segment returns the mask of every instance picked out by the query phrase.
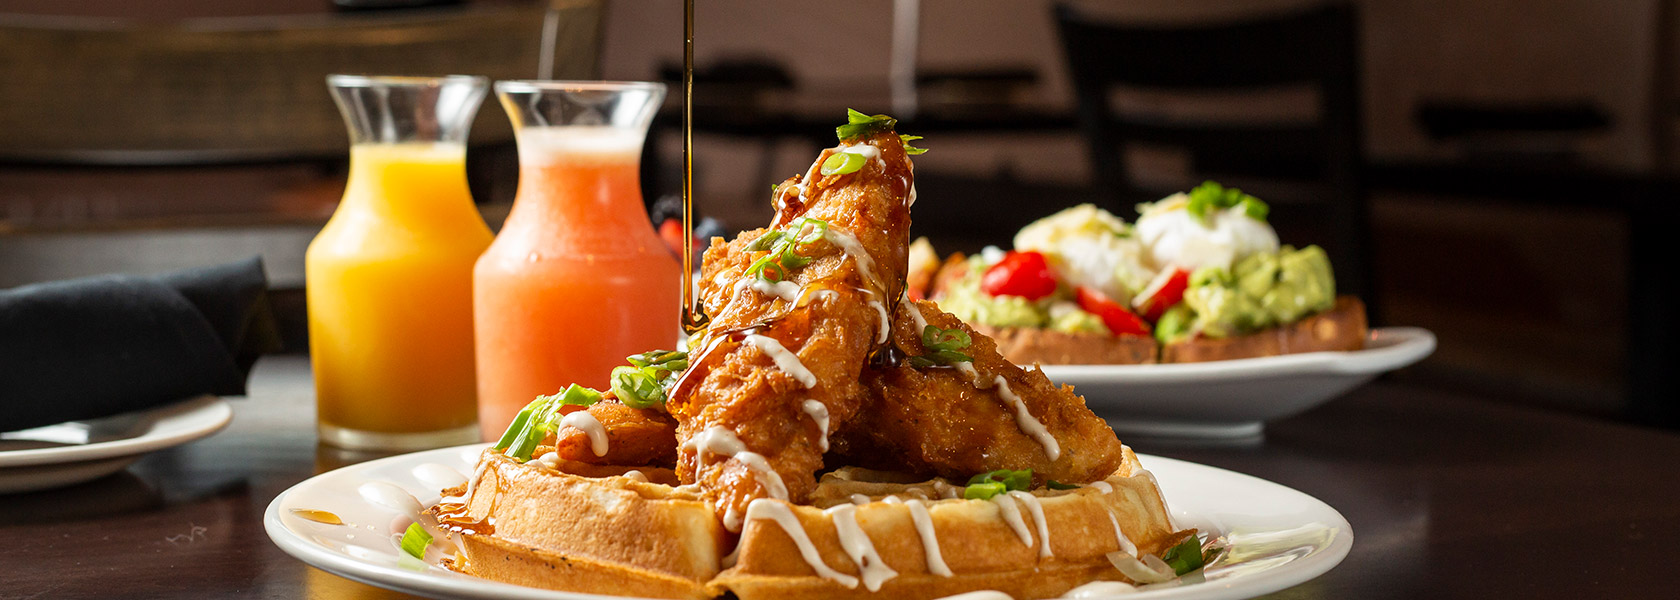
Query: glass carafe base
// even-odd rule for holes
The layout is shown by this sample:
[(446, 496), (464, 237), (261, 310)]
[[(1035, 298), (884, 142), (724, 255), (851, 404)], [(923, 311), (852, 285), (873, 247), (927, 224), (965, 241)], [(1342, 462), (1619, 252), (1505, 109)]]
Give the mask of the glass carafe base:
[(350, 450), (415, 451), (480, 442), (480, 429), (476, 423), (461, 427), (431, 432), (398, 433), (357, 430), (321, 423), (317, 427), (319, 441), (324, 444)]

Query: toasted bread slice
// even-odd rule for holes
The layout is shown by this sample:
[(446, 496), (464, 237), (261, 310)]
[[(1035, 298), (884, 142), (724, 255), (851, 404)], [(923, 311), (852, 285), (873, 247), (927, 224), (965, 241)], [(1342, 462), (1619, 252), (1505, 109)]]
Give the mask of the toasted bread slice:
[[(623, 468), (611, 475), (598, 465), (558, 461), (518, 463), (495, 451), (486, 451), (469, 485), (444, 492), (465, 497), (464, 505), (439, 504), (440, 524), (461, 549), (451, 567), (474, 576), (527, 586), (576, 592), (701, 600), (731, 593), (742, 600), (777, 598), (937, 597), (977, 590), (998, 590), (1020, 598), (1053, 597), (1094, 580), (1127, 581), (1105, 556), (1113, 551), (1159, 555), (1194, 532), (1174, 529), (1157, 485), (1128, 447), (1120, 467), (1108, 479), (1076, 489), (1008, 493), (988, 501), (960, 499), (963, 488), (942, 480), (906, 484), (901, 477), (847, 467), (824, 476), (809, 506), (764, 499), (751, 506), (734, 556), (722, 557), (723, 546), (732, 540), (694, 488), (668, 485), (670, 470), (655, 470), (644, 478)], [(852, 557), (867, 547), (866, 568)], [(931, 537), (932, 547), (922, 544), (924, 532)]]
[(1271, 328), (1249, 334), (1226, 338), (1212, 338), (1198, 337), (1165, 345), (1161, 349), (1160, 361), (1164, 363), (1202, 362), (1320, 351), (1349, 351), (1362, 349), (1368, 336), (1367, 319), (1364, 304), (1355, 296), (1339, 296), (1331, 309), (1286, 325)]
[(995, 340), (1000, 354), (1017, 365), (1130, 364), (1156, 363), (1158, 344), (1152, 337), (1132, 335), (1117, 336), (1097, 333), (1067, 333), (1043, 328), (1001, 328), (971, 324), (974, 330)]

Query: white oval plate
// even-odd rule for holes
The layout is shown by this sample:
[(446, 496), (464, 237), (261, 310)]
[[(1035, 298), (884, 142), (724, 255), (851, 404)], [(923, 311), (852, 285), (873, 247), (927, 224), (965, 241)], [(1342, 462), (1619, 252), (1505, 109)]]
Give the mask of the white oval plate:
[[(416, 467), (444, 465), (463, 475), (470, 473), (483, 444), (412, 453), (349, 466), (307, 479), (277, 496), (266, 509), (264, 522), (267, 533), (282, 550), (307, 563), (337, 575), (379, 587), (436, 598), (560, 600), (618, 598), (523, 587), (480, 579), (411, 558), (399, 550), (396, 532), (407, 526), (408, 517), (363, 499), (358, 489), (367, 482), (385, 482), (401, 487), (423, 503), (435, 503), (439, 491), (416, 475)], [(1352, 546), (1352, 528), (1338, 512), (1317, 499), (1287, 487), (1239, 473), (1162, 457), (1140, 455), (1140, 460), (1156, 476), (1178, 525), (1225, 535), (1232, 549), (1198, 575), (1192, 572), (1182, 581), (1146, 588), (1126, 599), (1226, 600), (1250, 598), (1297, 585), (1330, 570), (1344, 558)], [(293, 510), (323, 510), (339, 516), (345, 525), (329, 525), (299, 517)]]
[(1260, 434), (1263, 422), (1290, 416), (1327, 402), (1387, 372), (1413, 364), (1434, 352), (1436, 337), (1426, 329), (1411, 327), (1386, 327), (1372, 330), (1363, 350), (1347, 352), (1320, 352), (1198, 363), (1127, 365), (1044, 365), (1043, 372), (1054, 382), (1073, 385), (1091, 409), (1109, 420), (1118, 433), (1204, 437), (1240, 437)]
[(232, 418), (232, 409), (224, 399), (206, 395), (159, 407), (98, 419), (72, 422), (0, 434), (0, 494), (48, 489), (92, 480), (122, 470), (146, 453), (187, 443), (211, 435), (226, 426)]

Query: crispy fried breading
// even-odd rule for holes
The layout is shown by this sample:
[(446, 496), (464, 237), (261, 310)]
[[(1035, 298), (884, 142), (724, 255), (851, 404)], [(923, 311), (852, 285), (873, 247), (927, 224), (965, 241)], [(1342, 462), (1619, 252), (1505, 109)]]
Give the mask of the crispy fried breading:
[(561, 427), (554, 435), (552, 443), (560, 459), (603, 465), (621, 465), (671, 467), (676, 463), (675, 435), (676, 421), (662, 411), (630, 408), (611, 396), (588, 407), (587, 412), (601, 423), (607, 435), (608, 449), (606, 454), (597, 457), (593, 452), (591, 441), (586, 432), (573, 427)]
[[(1122, 445), (1105, 421), (1093, 414), (1069, 386), (1055, 386), (1038, 369), (1024, 370), (998, 356), (995, 344), (931, 302), (899, 303), (892, 342), (911, 356), (923, 352), (920, 325), (908, 311), (919, 310), (926, 324), (943, 329), (959, 328), (970, 335), (971, 343), (963, 352), (974, 358), (970, 367), (886, 367), (868, 370), (864, 376), (873, 398), (836, 436), (834, 449), (852, 464), (960, 479), (996, 469), (1033, 469), (1036, 484), (1052, 479), (1072, 484), (1093, 481), (1112, 473), (1122, 460)], [(1032, 435), (1036, 426), (1055, 439), (1053, 445)], [(1022, 417), (1012, 398), (1018, 399), (1028, 414)]]
[(863, 168), (851, 173), (822, 176), (818, 169), (836, 149), (825, 150), (803, 177), (793, 178), (778, 187), (776, 228), (797, 227), (802, 216), (827, 222), (827, 235), (794, 248), (808, 263), (759, 277), (746, 271), (767, 252), (751, 246), (766, 230), (747, 232), (729, 244), (715, 244), (704, 259), (700, 295), (711, 320), (705, 337), (690, 355), (691, 367), (673, 388), (667, 407), (680, 424), (678, 472), (684, 482), (700, 484), (728, 525), (735, 526), (751, 499), (781, 496), (799, 503), (815, 488), (814, 472), (821, 468), (828, 435), (838, 425), (851, 420), (862, 400), (860, 376), (871, 351), (888, 327), (888, 308), (901, 290), (907, 258), (911, 165), (899, 137), (889, 129), (851, 140), (852, 147), (866, 147)]

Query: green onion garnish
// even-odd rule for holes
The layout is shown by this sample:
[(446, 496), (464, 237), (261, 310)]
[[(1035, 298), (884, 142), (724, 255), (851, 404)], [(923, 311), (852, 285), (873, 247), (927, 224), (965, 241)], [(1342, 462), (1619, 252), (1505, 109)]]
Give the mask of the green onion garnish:
[(1191, 535), (1179, 544), (1170, 549), (1160, 558), (1173, 568), (1177, 575), (1183, 575), (1203, 567), (1205, 563), (1201, 542), (1197, 536)]
[(972, 362), (972, 357), (959, 351), (968, 347), (972, 342), (971, 336), (960, 328), (942, 329), (930, 324), (922, 330), (922, 344), (928, 352), (922, 355), (910, 357), (908, 362), (914, 367), (947, 366), (962, 362)]
[(523, 430), (527, 427), (533, 412), (547, 401), (547, 397), (539, 397), (530, 403), (519, 412), (494, 448), (499, 451), (508, 449), (517, 441)]
[(574, 383), (560, 394), (553, 396), (547, 396), (562, 405), (581, 406), (591, 406), (602, 399), (602, 394), (598, 391), (578, 385)]
[(1014, 470), (1003, 469), (976, 475), (969, 480), (969, 485), (983, 484), (989, 482), (998, 483), (1005, 486), (1008, 490), (1025, 491), (1030, 489), (1032, 477), (1032, 469)]
[(665, 404), (666, 399), (665, 390), (653, 373), (648, 372), (648, 370), (631, 366), (615, 367), (611, 374), (612, 389), (620, 401), (631, 408), (645, 409)]
[(868, 160), (860, 154), (849, 152), (836, 152), (824, 161), (820, 169), (820, 174), (826, 176), (847, 174), (859, 171)]
[(855, 137), (893, 129), (896, 125), (896, 119), (883, 114), (870, 116), (852, 109), (848, 109), (848, 124), (837, 127), (836, 132), (840, 142)]
[(926, 149), (918, 148), (911, 146), (910, 142), (924, 138), (922, 136), (908, 135), (901, 135), (899, 137), (907, 154), (912, 155), (919, 155), (928, 151)]
[(796, 220), (784, 229), (767, 232), (745, 247), (750, 251), (768, 251), (766, 255), (758, 258), (746, 269), (746, 274), (773, 283), (778, 282), (789, 277), (792, 270), (808, 265), (812, 258), (799, 254), (799, 247), (825, 238), (828, 228), (828, 222), (808, 217)]
[(1186, 209), (1196, 218), (1204, 223), (1207, 222), (1213, 210), (1240, 206), (1246, 215), (1258, 220), (1264, 220), (1269, 213), (1269, 206), (1254, 196), (1246, 194), (1236, 188), (1226, 188), (1214, 181), (1206, 181), (1189, 192), (1189, 201)]
[(415, 522), (408, 527), (401, 539), (400, 546), (405, 553), (417, 559), (424, 560), (425, 551), (434, 538), (424, 528), (420, 523)]
[(1053, 480), (1047, 480), (1047, 488), (1054, 490), (1065, 490), (1078, 489), (1082, 486), (1075, 484), (1069, 484), (1063, 483)]
[(964, 498), (972, 500), (987, 500), (997, 495), (1005, 493), (1006, 487), (1003, 483), (997, 482), (988, 482), (968, 485), (964, 491)]

